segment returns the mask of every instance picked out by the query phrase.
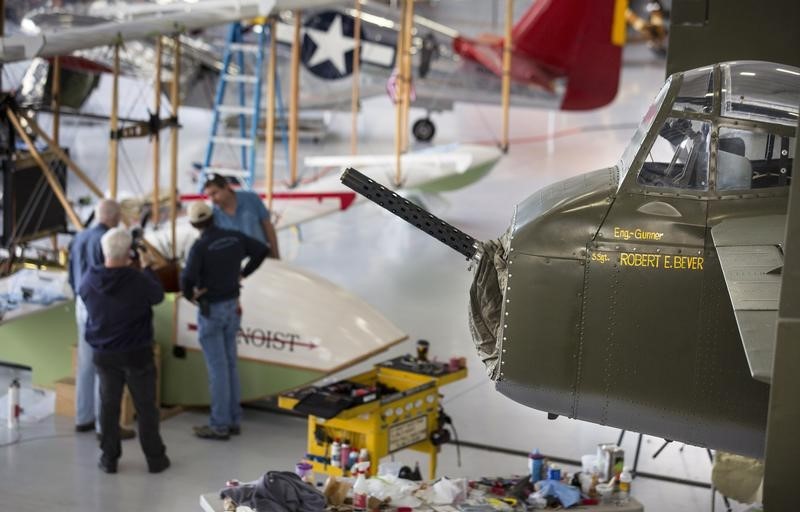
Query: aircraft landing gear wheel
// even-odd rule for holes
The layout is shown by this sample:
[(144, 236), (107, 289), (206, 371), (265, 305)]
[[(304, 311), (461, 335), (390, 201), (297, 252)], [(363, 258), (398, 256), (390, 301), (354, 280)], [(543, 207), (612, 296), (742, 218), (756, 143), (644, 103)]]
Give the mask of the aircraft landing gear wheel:
[(423, 118), (416, 121), (413, 125), (412, 132), (416, 140), (420, 142), (428, 142), (432, 140), (435, 134), (436, 130), (434, 123), (428, 118)]

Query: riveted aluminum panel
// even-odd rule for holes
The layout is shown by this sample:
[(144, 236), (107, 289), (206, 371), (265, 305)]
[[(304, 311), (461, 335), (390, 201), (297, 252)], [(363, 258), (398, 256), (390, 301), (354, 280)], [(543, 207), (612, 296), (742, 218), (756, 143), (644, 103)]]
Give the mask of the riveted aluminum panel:
[(612, 167), (588, 173), (555, 183), (538, 191), (517, 206), (515, 221), (512, 231), (514, 250), (534, 255), (585, 259), (585, 249), (587, 241), (593, 238), (611, 203), (616, 190), (618, 177), (616, 168)]
[(582, 301), (583, 266), (581, 260), (557, 259), (524, 254), (514, 251), (510, 255), (508, 285), (504, 298), (503, 316), (504, 326), (501, 337), (500, 375), (497, 385), (498, 391), (518, 402), (548, 412), (571, 416), (576, 369), (579, 320)]
[(678, 256), (676, 248), (648, 248), (653, 258), (639, 258), (636, 265), (623, 263), (624, 246), (620, 252), (603, 245), (591, 251), (586, 270), (585, 300), (581, 331), (579, 374), (575, 409), (577, 418), (700, 445), (758, 456), (762, 453), (767, 387), (749, 378), (734, 319), (718, 263), (712, 251), (704, 253), (702, 266), (665, 268), (664, 258)]
[[(727, 219), (712, 228), (712, 234), (714, 242), (717, 247), (728, 246), (735, 246), (782, 245), (784, 240), (786, 225), (786, 215), (760, 215), (738, 218)], [(785, 198), (782, 205), (785, 209)], [(750, 215), (758, 214), (757, 210)]]
[(777, 246), (730, 246), (717, 248), (717, 253), (721, 263), (734, 310), (754, 310), (777, 311), (781, 280), (781, 274), (777, 272), (769, 273), (783, 266), (783, 258)]
[(771, 384), (773, 362), (775, 346), (775, 336), (778, 314), (776, 310), (770, 311), (736, 311), (736, 317), (745, 353), (752, 377), (767, 384)]

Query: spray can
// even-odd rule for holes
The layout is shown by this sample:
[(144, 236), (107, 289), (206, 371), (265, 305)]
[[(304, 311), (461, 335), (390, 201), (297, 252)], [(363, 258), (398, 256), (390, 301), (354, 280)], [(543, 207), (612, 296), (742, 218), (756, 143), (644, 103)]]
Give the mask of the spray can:
[(342, 467), (341, 450), (341, 444), (338, 438), (331, 444), (331, 466), (336, 467)]
[[(352, 447), (349, 454), (347, 462), (347, 468), (355, 471), (355, 465), (358, 461), (359, 449)], [(343, 459), (343, 463), (345, 462)]]
[(535, 483), (540, 480), (542, 480), (543, 468), (544, 457), (537, 448), (529, 454), (529, 467), (530, 477), (531, 483)]
[(341, 454), (340, 452), (341, 467), (346, 471), (349, 467), (349, 458), (351, 450), (351, 446), (347, 440), (344, 440), (341, 445)]
[(9, 384), (8, 397), (7, 425), (9, 429), (16, 429), (19, 425), (19, 417), (21, 410), (19, 403), (20, 403), (20, 385), (17, 379), (15, 379)]

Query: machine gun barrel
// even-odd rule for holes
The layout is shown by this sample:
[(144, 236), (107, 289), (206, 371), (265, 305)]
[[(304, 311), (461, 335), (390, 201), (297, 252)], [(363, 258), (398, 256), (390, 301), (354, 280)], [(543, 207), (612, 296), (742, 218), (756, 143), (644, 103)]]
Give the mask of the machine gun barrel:
[(477, 240), (389, 189), (376, 182), (367, 176), (352, 168), (347, 168), (340, 177), (343, 184), (397, 216), (457, 251), (468, 259), (477, 259), (479, 251), (480, 244)]

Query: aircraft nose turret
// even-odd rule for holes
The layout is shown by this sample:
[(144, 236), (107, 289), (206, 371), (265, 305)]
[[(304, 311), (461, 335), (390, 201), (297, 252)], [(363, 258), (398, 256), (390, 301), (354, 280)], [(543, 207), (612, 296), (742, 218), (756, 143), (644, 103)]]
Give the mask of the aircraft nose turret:
[(486, 366), (490, 378), (496, 380), (499, 373), (499, 345), (497, 341), (500, 332), (503, 301), (503, 291), (506, 286), (506, 252), (508, 244), (505, 236), (495, 241), (481, 242), (442, 220), (354, 169), (349, 168), (340, 176), (343, 184), (445, 244), (464, 256), (476, 266), (474, 280), (470, 290), (470, 330), (479, 356)]

